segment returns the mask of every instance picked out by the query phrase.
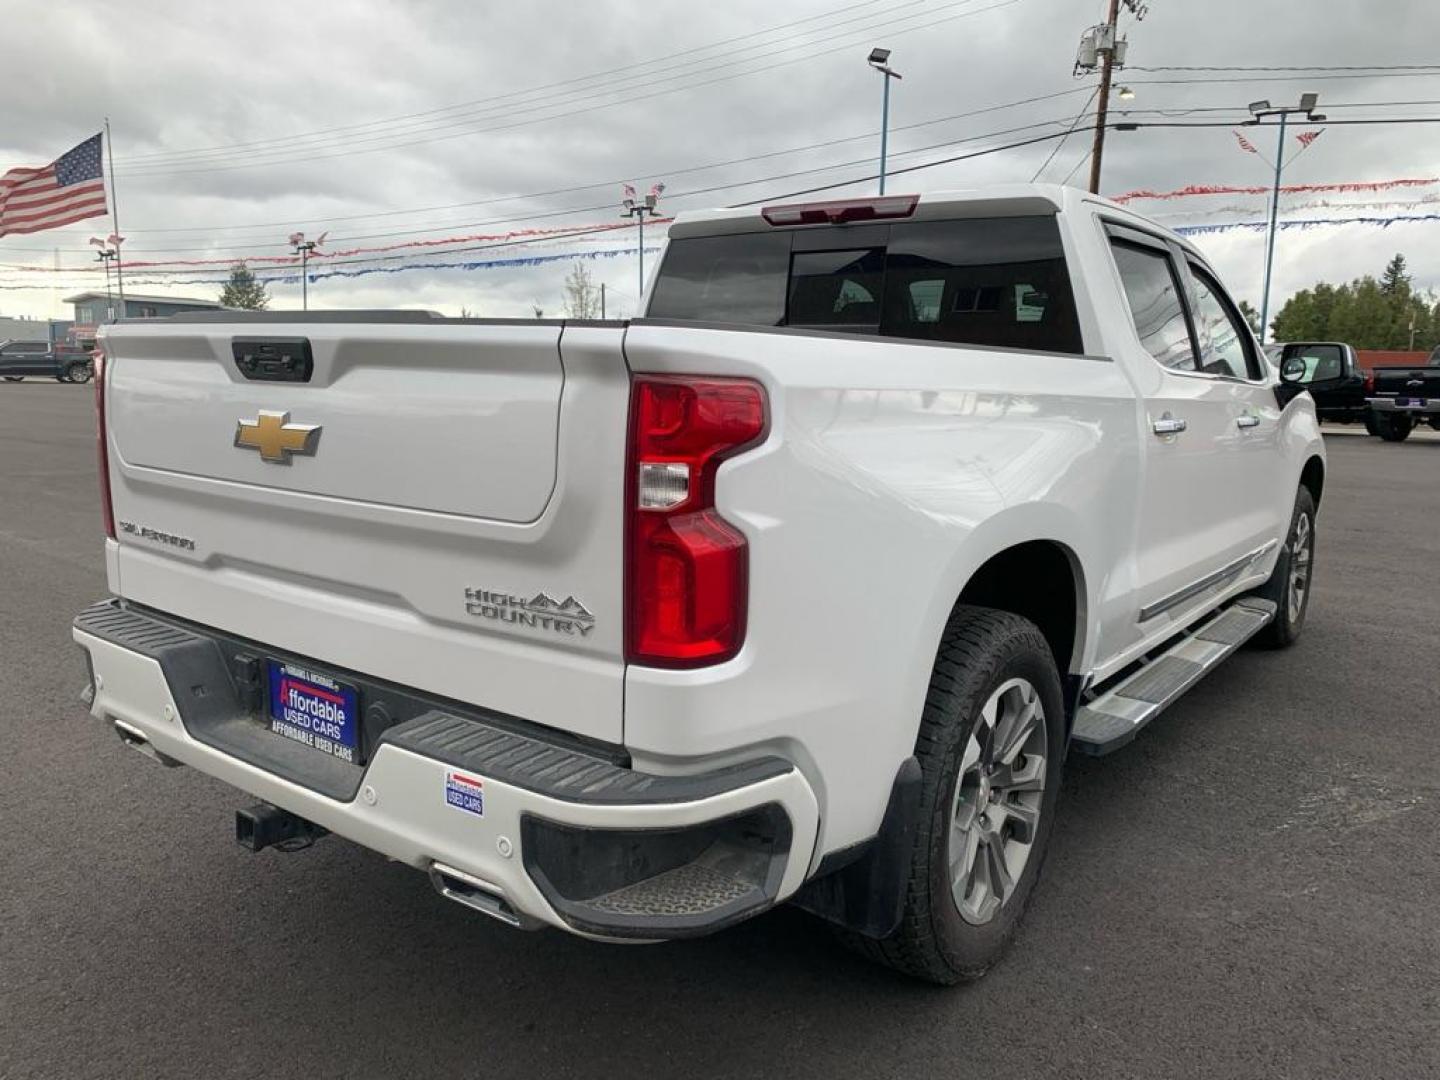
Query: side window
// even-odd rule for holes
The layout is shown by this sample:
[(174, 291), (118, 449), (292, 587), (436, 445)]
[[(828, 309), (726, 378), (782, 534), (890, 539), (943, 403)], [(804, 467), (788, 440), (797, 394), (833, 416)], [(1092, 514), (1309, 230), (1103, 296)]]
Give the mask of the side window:
[[(1196, 328), (1202, 347), (1201, 371), (1241, 379), (1255, 379), (1260, 377), (1260, 371), (1249, 331), (1218, 283), (1209, 273), (1192, 262), (1189, 267), (1195, 283), (1197, 301), (1195, 315)], [(1338, 349), (1332, 360), (1339, 365)], [(1334, 375), (1316, 376), (1326, 378), (1338, 377), (1338, 370)]]
[(1344, 371), (1342, 349), (1338, 344), (1287, 345), (1282, 354), (1284, 361), (1299, 357), (1305, 364), (1305, 375), (1298, 381), (1303, 384), (1327, 381), (1342, 378)]
[(1194, 345), (1187, 322), (1180, 283), (1169, 255), (1161, 250), (1112, 238), (1112, 251), (1130, 307), (1133, 321), (1142, 344), (1162, 366), (1178, 371), (1195, 371), (1197, 367)]

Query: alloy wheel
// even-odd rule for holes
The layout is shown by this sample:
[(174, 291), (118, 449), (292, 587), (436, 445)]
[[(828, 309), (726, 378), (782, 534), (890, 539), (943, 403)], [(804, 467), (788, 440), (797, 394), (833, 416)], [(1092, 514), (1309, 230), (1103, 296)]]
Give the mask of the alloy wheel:
[(1303, 610), (1309, 585), (1313, 550), (1313, 532), (1309, 515), (1301, 512), (1296, 521), (1291, 543), (1290, 573), (1287, 594), (1288, 618), (1293, 623), (1297, 622)]
[(1016, 678), (1005, 681), (986, 700), (975, 728), (965, 744), (955, 790), (947, 848), (952, 895), (961, 917), (977, 926), (991, 921), (1014, 893), (1027, 864), (1037, 834), (1045, 787), (1048, 742), (1045, 711), (1037, 690), (1027, 679)]

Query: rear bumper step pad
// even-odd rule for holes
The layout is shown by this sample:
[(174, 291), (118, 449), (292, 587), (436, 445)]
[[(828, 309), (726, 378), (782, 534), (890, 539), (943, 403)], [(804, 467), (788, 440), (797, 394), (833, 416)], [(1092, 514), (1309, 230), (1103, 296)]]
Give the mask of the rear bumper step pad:
[[(792, 763), (771, 755), (688, 775), (653, 774), (625, 767), (624, 759), (549, 740), (547, 729), (523, 730), (523, 721), (458, 714), (416, 692), (409, 717), (382, 730), (361, 769), (273, 735), (243, 703), (228, 665), (235, 640), (111, 599), (87, 609), (74, 620), (75, 636), (92, 663), (91, 714), (133, 734), (135, 745), (174, 763), (189, 764), (308, 821), (430, 873), (443, 895), (514, 925), (549, 923), (599, 937), (657, 939), (705, 934), (766, 909), (795, 892), (804, 879), (820, 823), (814, 792)], [(444, 794), (454, 771), (482, 778), (484, 811), (464, 814), (446, 805)], [(345, 772), (344, 780), (317, 782), (316, 763)], [(240, 641), (253, 652), (268, 653), (265, 647)]]

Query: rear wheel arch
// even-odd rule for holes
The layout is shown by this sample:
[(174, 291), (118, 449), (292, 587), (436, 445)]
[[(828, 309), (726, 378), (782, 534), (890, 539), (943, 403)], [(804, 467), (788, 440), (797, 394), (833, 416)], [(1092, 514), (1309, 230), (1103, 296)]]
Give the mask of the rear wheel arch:
[(988, 557), (970, 576), (956, 598), (954, 606), (984, 607), (1018, 614), (1035, 624), (1049, 643), (1061, 676), (1080, 670), (1084, 650), (1088, 611), (1086, 583), (1082, 564), (1072, 547), (1055, 540), (1040, 539), (1015, 543)]

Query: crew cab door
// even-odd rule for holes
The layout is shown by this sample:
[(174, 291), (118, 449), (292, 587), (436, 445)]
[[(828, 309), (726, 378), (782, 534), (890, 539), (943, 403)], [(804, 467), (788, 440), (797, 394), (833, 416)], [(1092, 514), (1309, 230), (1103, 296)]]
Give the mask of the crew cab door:
[(47, 354), (48, 346), (43, 342), (13, 342), (0, 350), (0, 375), (17, 376), (48, 374)]
[(1130, 310), (1135, 335), (1122, 340), (1137, 378), (1143, 412), (1143, 478), (1136, 538), (1137, 621), (1144, 635), (1180, 618), (1249, 572), (1269, 553), (1265, 547), (1283, 531), (1279, 518), (1278, 406), (1263, 369), (1253, 337), (1211, 273), (1173, 243), (1129, 227), (1108, 226), (1111, 248)]

